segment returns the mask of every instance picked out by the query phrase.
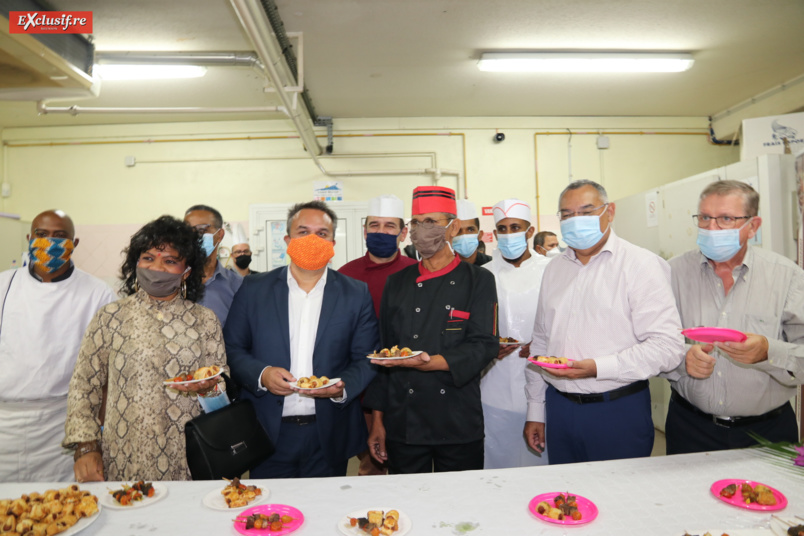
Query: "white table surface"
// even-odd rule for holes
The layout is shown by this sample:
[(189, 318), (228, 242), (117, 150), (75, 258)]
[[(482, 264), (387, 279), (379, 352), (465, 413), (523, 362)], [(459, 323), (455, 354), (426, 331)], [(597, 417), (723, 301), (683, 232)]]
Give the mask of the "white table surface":
[[(728, 532), (730, 536), (784, 534), (769, 513), (752, 512), (725, 504), (710, 495), (709, 486), (718, 479), (735, 478), (759, 481), (774, 487), (786, 496), (790, 504), (777, 515), (802, 523), (795, 515), (804, 517), (804, 469), (771, 464), (769, 455), (753, 449), (557, 466), (436, 474), (251, 481), (271, 490), (266, 504), (287, 504), (300, 509), (306, 518), (303, 525), (293, 535), (337, 535), (337, 524), (348, 512), (375, 507), (396, 508), (412, 520), (411, 535), (462, 536), (526, 534), (530, 535), (682, 536), (685, 530), (698, 535), (707, 530)], [(170, 491), (165, 499), (150, 506), (127, 511), (104, 509), (95, 523), (81, 531), (81, 535), (147, 536), (195, 534), (236, 535), (232, 522), (236, 512), (210, 510), (201, 503), (207, 492), (222, 489), (223, 482), (200, 481), (196, 482), (167, 482)], [(568, 492), (590, 498), (599, 508), (599, 517), (588, 524), (568, 527), (545, 523), (528, 512), (527, 505), (533, 497), (543, 492)], [(15, 498), (24, 493), (61, 487), (65, 484), (29, 483), (0, 483), (0, 498)], [(116, 483), (83, 484), (97, 495), (120, 486)]]

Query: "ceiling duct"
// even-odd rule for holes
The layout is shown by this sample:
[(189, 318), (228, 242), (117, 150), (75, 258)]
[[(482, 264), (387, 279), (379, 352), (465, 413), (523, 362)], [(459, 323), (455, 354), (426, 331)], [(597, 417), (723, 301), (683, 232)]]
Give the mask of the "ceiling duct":
[(99, 88), (91, 74), (94, 54), (94, 45), (81, 34), (11, 34), (9, 30), (9, 11), (46, 11), (50, 9), (30, 0), (0, 0), (0, 100), (15, 100), (36, 101), (46, 99), (58, 99), (81, 98), (96, 96)]

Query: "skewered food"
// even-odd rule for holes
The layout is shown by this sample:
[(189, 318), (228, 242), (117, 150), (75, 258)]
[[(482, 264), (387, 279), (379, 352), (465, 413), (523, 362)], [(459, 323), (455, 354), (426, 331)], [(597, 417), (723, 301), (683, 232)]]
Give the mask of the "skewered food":
[(215, 365), (208, 367), (202, 367), (191, 373), (182, 373), (175, 377), (169, 379), (168, 382), (183, 382), (197, 380), (201, 380), (213, 377), (219, 374), (221, 370), (220, 366)]
[(412, 356), (413, 352), (409, 347), (404, 347), (401, 349), (396, 345), (389, 349), (384, 348), (378, 352), (376, 351), (368, 357), (386, 358), (393, 357), (407, 357)]
[(76, 484), (59, 490), (49, 490), (42, 494), (35, 492), (13, 500), (9, 499), (0, 501), (0, 534), (29, 534), (33, 536), (53, 536), (67, 530), (78, 522), (81, 518), (94, 516), (98, 511), (98, 498), (85, 490), (81, 490)]
[[(747, 482), (743, 482), (740, 486), (739, 490), (743, 500), (747, 504), (758, 504), (766, 506), (771, 506), (777, 504), (777, 500), (772, 491), (767, 486), (760, 484), (753, 486)], [(737, 484), (731, 484), (720, 490), (720, 495), (725, 498), (731, 498), (735, 496), (737, 492)]]
[(322, 387), (326, 386), (330, 381), (329, 377), (323, 376), (319, 377), (312, 375), (313, 376), (299, 378), (296, 385), (300, 388), (307, 389)]
[(569, 362), (568, 358), (564, 357), (539, 356), (538, 356), (536, 359), (536, 361), (543, 363), (561, 365), (565, 365)]
[(582, 519), (582, 515), (578, 508), (576, 497), (567, 493), (566, 495), (562, 494), (558, 494), (553, 500), (552, 506), (548, 501), (543, 501), (537, 504), (536, 511), (540, 514), (558, 520), (562, 520), (569, 518), (577, 521)]
[(262, 490), (256, 486), (248, 486), (240, 482), (239, 478), (234, 478), (221, 492), (228, 507), (231, 508), (242, 508), (255, 500), (262, 495)]
[(249, 516), (236, 518), (240, 522), (245, 522), (245, 529), (249, 530), (254, 529), (268, 529), (274, 531), (282, 530), (284, 525), (292, 522), (294, 518), (288, 515), (281, 515), (278, 513), (272, 513), (268, 515), (262, 514), (254, 514)]
[(138, 501), (142, 501), (144, 497), (153, 497), (155, 490), (152, 483), (147, 483), (141, 480), (129, 486), (124, 484), (121, 489), (109, 491), (110, 493), (117, 503), (118, 503), (122, 506), (129, 506)]
[(389, 510), (387, 513), (379, 510), (370, 510), (365, 517), (354, 518), (350, 517), (349, 522), (351, 527), (357, 527), (364, 532), (373, 536), (381, 536), (379, 535), (389, 536), (399, 529), (399, 519), (400, 515), (397, 510)]

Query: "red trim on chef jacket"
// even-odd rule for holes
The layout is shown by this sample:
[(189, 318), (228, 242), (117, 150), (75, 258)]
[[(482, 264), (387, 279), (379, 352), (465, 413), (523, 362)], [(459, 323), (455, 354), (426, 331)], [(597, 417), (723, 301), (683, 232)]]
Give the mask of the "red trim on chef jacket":
[(456, 254), (453, 261), (442, 269), (432, 272), (426, 269), (423, 264), (423, 261), (420, 261), (418, 266), (420, 275), (416, 280), (417, 284), (427, 280), (439, 277), (448, 273), (455, 269), (462, 261)]

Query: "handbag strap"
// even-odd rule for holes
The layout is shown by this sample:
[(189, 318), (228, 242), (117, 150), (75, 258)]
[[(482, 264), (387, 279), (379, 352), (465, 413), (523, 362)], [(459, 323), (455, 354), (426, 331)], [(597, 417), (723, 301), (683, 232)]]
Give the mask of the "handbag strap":
[(227, 396), (231, 403), (240, 398), (240, 388), (232, 378), (226, 373), (222, 373), (221, 375), (225, 382)]

